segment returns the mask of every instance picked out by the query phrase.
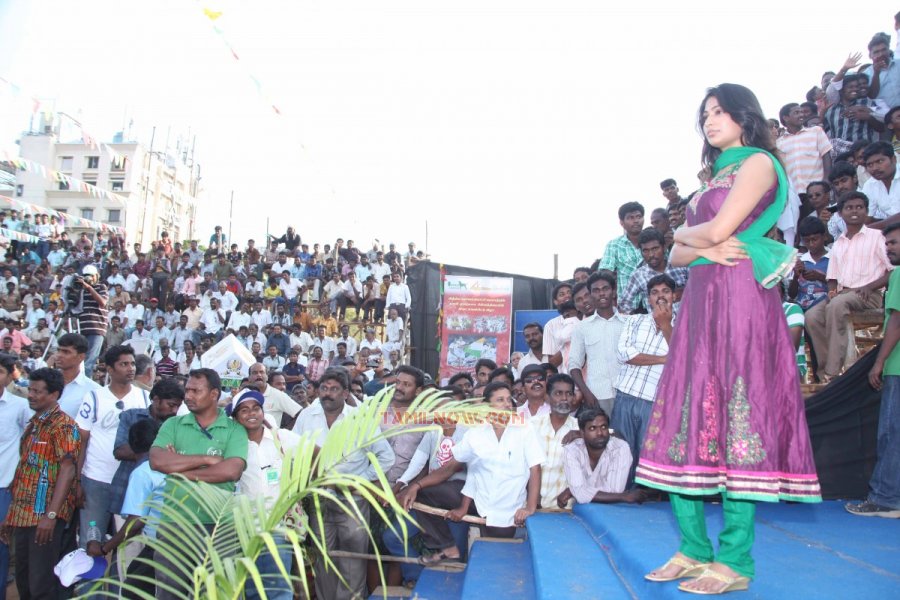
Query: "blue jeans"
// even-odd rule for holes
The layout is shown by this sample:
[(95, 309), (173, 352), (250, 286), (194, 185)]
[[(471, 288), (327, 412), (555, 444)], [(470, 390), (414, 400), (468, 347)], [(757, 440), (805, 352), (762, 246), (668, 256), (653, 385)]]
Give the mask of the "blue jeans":
[(104, 336), (100, 335), (87, 335), (86, 338), (88, 342), (88, 351), (84, 363), (85, 373), (88, 378), (91, 377), (94, 367), (98, 359), (104, 340)]
[(99, 529), (102, 537), (106, 534), (109, 527), (112, 516), (109, 510), (111, 489), (111, 484), (96, 481), (86, 477), (81, 477), (81, 484), (84, 495), (84, 506), (80, 511), (79, 548), (86, 548), (89, 523), (93, 520)]
[[(286, 580), (280, 571), (273, 556), (266, 547), (257, 558), (256, 563), (268, 600), (293, 600), (293, 587), (290, 580)], [(291, 575), (293, 549), (288, 540), (282, 536), (274, 535), (274, 540), (278, 549), (278, 555), (287, 573)], [(253, 580), (248, 578), (245, 585), (246, 600), (257, 600), (260, 595)]]
[(877, 461), (870, 482), (870, 491), (868, 500), (878, 505), (900, 510), (900, 376), (884, 376), (877, 436)]
[(653, 406), (653, 402), (636, 397), (617, 390), (613, 412), (611, 419), (610, 426), (623, 437), (628, 444), (632, 454), (632, 463), (629, 473), (627, 487), (632, 488), (641, 446), (648, 426)]
[[(0, 600), (6, 600), (7, 579), (9, 571), (10, 558), (9, 545), (0, 542)], [(4, 521), (11, 503), (11, 491), (9, 487), (0, 488), (0, 522)]]
[[(382, 538), (385, 547), (392, 556), (405, 556), (411, 558), (417, 558), (421, 555), (412, 547), (411, 541), (414, 536), (418, 534), (420, 530), (414, 525), (407, 523), (408, 540), (405, 554), (403, 541), (398, 526), (398, 533), (394, 533), (390, 528), (385, 528)], [(400, 566), (404, 582), (409, 581), (416, 581), (424, 567), (419, 565), (413, 564), (401, 563)], [(393, 525), (397, 526), (397, 522)]]

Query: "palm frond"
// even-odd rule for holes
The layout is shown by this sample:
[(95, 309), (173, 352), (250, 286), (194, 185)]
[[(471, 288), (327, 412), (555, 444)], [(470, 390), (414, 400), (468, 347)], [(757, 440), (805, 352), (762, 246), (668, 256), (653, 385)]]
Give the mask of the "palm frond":
[[(309, 583), (306, 575), (309, 553), (315, 552), (326, 568), (346, 583), (329, 554), (325, 539), (323, 513), (324, 503), (357, 520), (364, 521), (357, 499), (365, 503), (373, 519), (379, 519), (405, 541), (413, 519), (397, 502), (372, 447), (397, 435), (440, 428), (430, 417), (439, 410), (442, 417), (467, 425), (483, 422), (489, 407), (481, 402), (448, 400), (446, 392), (429, 390), (419, 395), (406, 410), (408, 419), (398, 427), (386, 420), (394, 388), (386, 388), (333, 425), (321, 448), (317, 448), (313, 436), (302, 436), (296, 447), (284, 457), (278, 497), (272, 502), (227, 493), (215, 486), (189, 481), (177, 475), (169, 476), (172, 484), (161, 500), (149, 501), (156, 514), (144, 520), (165, 534), (162, 540), (141, 535), (137, 538), (172, 564), (171, 570), (151, 560), (145, 560), (169, 577), (180, 581), (185, 588), (166, 590), (188, 598), (239, 600), (247, 588), (263, 589), (264, 580), (255, 563), (263, 551), (271, 554), (284, 581), (298, 581), (308, 593)], [(112, 578), (99, 579), (85, 597), (96, 595), (115, 597), (116, 593), (101, 588), (124, 589), (146, 600), (152, 600), (154, 596)], [(341, 472), (349, 461), (361, 458), (372, 467), (373, 480), (351, 473)], [(278, 546), (289, 545), (300, 566), (299, 577), (290, 575), (291, 565), (280, 561)], [(284, 519), (303, 501), (313, 509), (297, 523), (286, 524)], [(209, 533), (196, 512), (185, 511), (183, 504), (188, 497), (211, 519), (212, 525)], [(377, 541), (367, 526), (367, 532), (376, 556), (380, 556)], [(379, 572), (384, 583), (384, 573), (379, 560)]]

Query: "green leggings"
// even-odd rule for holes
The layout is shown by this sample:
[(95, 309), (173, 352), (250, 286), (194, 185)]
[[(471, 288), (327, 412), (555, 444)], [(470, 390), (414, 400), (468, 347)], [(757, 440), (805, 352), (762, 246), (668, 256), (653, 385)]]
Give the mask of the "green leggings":
[(703, 501), (696, 497), (674, 494), (670, 495), (670, 502), (679, 527), (681, 538), (680, 552), (689, 558), (703, 562), (719, 562), (729, 567), (742, 576), (753, 578), (755, 573), (754, 561), (751, 555), (754, 536), (755, 503), (751, 501), (730, 499), (723, 495), (724, 528), (719, 535), (719, 550), (717, 556), (707, 533)]

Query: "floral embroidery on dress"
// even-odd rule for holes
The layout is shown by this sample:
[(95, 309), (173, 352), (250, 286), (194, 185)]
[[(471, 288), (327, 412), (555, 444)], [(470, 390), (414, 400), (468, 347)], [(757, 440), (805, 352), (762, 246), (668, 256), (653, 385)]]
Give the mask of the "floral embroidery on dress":
[(679, 432), (674, 436), (670, 445), (667, 451), (667, 455), (676, 463), (683, 463), (685, 459), (689, 421), (690, 399), (690, 386), (688, 386), (683, 403), (682, 410), (680, 428)]
[(688, 204), (694, 214), (696, 214), (699, 201), (703, 194), (710, 190), (720, 188), (732, 188), (737, 171), (743, 162), (740, 162), (718, 173), (711, 179), (703, 183), (699, 189), (695, 192)]
[(698, 452), (700, 460), (710, 463), (718, 462), (719, 455), (718, 432), (718, 423), (717, 378), (711, 378), (707, 383), (702, 401), (703, 427), (700, 433), (700, 441)]
[(766, 451), (762, 446), (762, 442), (758, 433), (752, 431), (750, 427), (750, 405), (748, 400), (746, 383), (742, 377), (738, 377), (733, 386), (731, 399), (728, 404), (729, 429), (727, 435), (727, 463), (738, 465), (751, 465), (761, 463), (766, 457)]

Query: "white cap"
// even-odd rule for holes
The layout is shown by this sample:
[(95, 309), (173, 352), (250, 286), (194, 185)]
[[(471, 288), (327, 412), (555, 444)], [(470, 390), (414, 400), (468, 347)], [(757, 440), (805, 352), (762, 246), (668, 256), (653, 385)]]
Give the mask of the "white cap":
[(107, 561), (105, 557), (93, 557), (88, 555), (85, 550), (80, 548), (65, 555), (54, 568), (54, 572), (57, 576), (64, 587), (69, 587), (76, 581), (94, 579), (103, 576), (107, 567)]
[(83, 267), (82, 272), (83, 275), (92, 275), (96, 276), (100, 274), (95, 266), (90, 264)]

